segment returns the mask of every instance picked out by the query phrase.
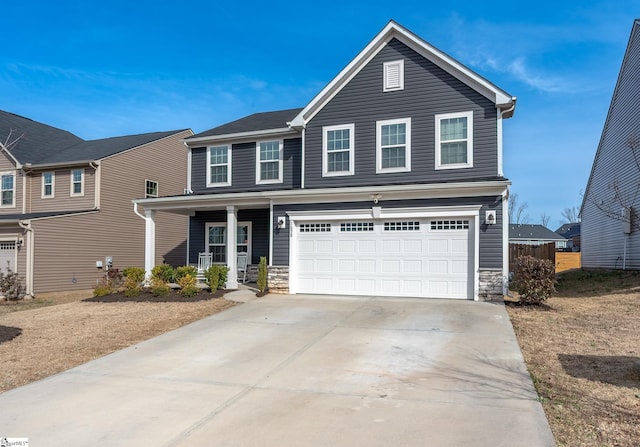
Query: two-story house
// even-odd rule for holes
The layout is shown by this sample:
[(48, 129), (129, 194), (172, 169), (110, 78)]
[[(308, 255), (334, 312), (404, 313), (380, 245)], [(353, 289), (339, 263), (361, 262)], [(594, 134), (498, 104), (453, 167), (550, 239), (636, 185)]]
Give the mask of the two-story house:
[[(113, 268), (143, 265), (145, 220), (131, 213), (131, 199), (183, 193), (186, 185), (187, 151), (182, 140), (194, 134), (189, 130), (159, 132), (86, 141), (68, 132), (8, 112), (0, 111), (0, 187), (0, 265), (4, 270), (8, 267), (19, 274), (29, 294), (53, 291), (92, 289), (103, 276), (110, 260)], [(184, 265), (186, 261), (186, 237), (187, 217), (168, 214), (159, 217), (156, 224), (165, 235), (157, 244), (154, 262)]]
[(189, 195), (134, 201), (146, 209), (146, 270), (153, 268), (156, 219), (163, 213), (189, 214), (189, 261), (196, 264), (199, 253), (211, 253), (214, 262), (226, 263), (231, 270), (227, 287), (236, 287), (236, 253), (245, 251), (254, 265), (262, 255), (268, 259), (270, 274), (284, 280), (290, 293), (306, 293), (476, 299), (501, 298), (508, 267), (508, 181), (503, 174), (502, 122), (514, 114), (515, 98), (396, 23), (392, 21), (304, 108), (254, 114), (185, 139), (189, 147)]

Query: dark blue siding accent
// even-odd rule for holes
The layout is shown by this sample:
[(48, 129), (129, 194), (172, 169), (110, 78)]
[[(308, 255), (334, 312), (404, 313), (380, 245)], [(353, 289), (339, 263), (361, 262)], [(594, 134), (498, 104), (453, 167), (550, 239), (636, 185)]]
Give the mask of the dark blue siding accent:
[[(418, 183), (497, 177), (497, 111), (494, 103), (403, 44), (394, 39), (373, 58), (307, 125), (305, 151), (305, 188)], [(473, 168), (446, 170), (435, 170), (435, 114), (474, 111), (474, 127)], [(411, 158), (411, 172), (376, 174), (376, 121), (411, 117)], [(355, 123), (355, 176), (322, 177), (322, 126)], [(383, 92), (383, 62), (404, 59), (405, 87), (402, 91)]]
[(192, 190), (197, 193), (206, 192), (210, 193), (221, 192), (240, 192), (274, 190), (299, 188), (301, 176), (301, 148), (302, 142), (301, 138), (284, 139), (283, 146), (283, 183), (276, 184), (256, 185), (256, 142), (233, 144), (232, 149), (232, 185), (227, 187), (206, 188), (207, 159), (206, 155), (207, 151), (206, 147), (192, 149)]
[[(490, 197), (482, 197), (443, 199), (406, 200), (379, 202), (380, 207), (387, 208), (428, 207), (474, 205), (481, 205), (480, 215), (479, 254), (479, 268), (502, 268), (503, 230), (502, 196), (492, 196)], [(371, 209), (371, 202), (343, 202), (345, 203), (280, 205), (274, 206), (274, 218), (286, 215), (287, 211), (353, 210), (362, 209)], [(287, 229), (278, 230), (274, 221), (274, 234), (273, 265), (289, 265), (289, 235), (290, 227), (287, 223)], [(497, 223), (490, 226), (484, 224), (485, 210), (496, 210)]]
[[(261, 255), (268, 258), (269, 246), (269, 209), (240, 209), (237, 215), (238, 220), (243, 222), (250, 221), (252, 224), (252, 234), (251, 247), (252, 255), (251, 264), (257, 264)], [(226, 211), (222, 210), (217, 211), (197, 212), (195, 216), (191, 217), (189, 226), (190, 238), (189, 263), (195, 264), (198, 260), (198, 253), (205, 251), (205, 238), (206, 224), (215, 222), (226, 223), (227, 219)]]

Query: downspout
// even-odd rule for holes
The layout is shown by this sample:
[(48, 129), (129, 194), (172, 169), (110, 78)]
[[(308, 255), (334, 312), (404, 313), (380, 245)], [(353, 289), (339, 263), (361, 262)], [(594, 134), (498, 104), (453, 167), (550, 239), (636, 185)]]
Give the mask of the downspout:
[(186, 187), (188, 191), (192, 191), (192, 186), (191, 188), (192, 181), (191, 177), (192, 173), (191, 174), (192, 162), (192, 153), (191, 149), (186, 142), (183, 142), (188, 151), (187, 156), (187, 182)]
[(94, 209), (99, 210), (101, 201), (100, 199), (101, 195), (101, 171), (99, 162), (90, 161), (89, 166), (94, 169), (95, 173), (95, 177), (94, 184), (95, 182), (94, 201)]
[(498, 167), (497, 165), (498, 176), (504, 177), (503, 158), (503, 128), (502, 124), (504, 115), (513, 112), (516, 106), (516, 101), (514, 97), (512, 106), (507, 109), (502, 110), (498, 108), (497, 127), (497, 145)]
[(301, 189), (305, 189), (305, 141), (306, 127), (302, 127), (302, 136), (301, 153), (302, 151), (301, 158)]
[(34, 231), (31, 225), (31, 221), (26, 221), (27, 223), (25, 225), (24, 221), (19, 220), (18, 223), (21, 228), (28, 232), (27, 245), (28, 255), (27, 253), (26, 268), (26, 294), (33, 296), (34, 294), (33, 284), (34, 258), (34, 242), (35, 236)]
[(268, 257), (269, 261), (268, 264), (269, 266), (273, 265), (273, 234), (274, 230), (273, 223), (273, 199), (270, 199), (269, 204), (269, 224), (268, 228), (269, 234), (269, 253)]

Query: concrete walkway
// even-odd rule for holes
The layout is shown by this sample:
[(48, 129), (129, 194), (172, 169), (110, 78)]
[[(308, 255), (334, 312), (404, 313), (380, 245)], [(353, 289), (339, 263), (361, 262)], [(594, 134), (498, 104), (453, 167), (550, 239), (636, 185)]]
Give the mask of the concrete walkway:
[[(243, 304), (190, 325), (49, 378), (0, 395), (0, 437), (28, 437), (31, 446), (185, 446), (427, 446), (522, 447), (554, 446), (553, 438), (527, 372), (508, 317), (503, 305), (467, 301), (270, 295)], [(236, 298), (247, 302), (248, 292), (237, 292)]]

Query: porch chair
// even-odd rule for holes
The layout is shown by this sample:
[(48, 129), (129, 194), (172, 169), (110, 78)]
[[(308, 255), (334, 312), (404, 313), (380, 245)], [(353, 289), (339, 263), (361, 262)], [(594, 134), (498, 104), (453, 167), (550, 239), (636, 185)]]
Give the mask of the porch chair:
[(237, 256), (237, 268), (238, 278), (239, 280), (242, 274), (242, 279), (241, 283), (245, 283), (246, 281), (246, 275), (247, 271), (248, 259), (247, 253), (238, 253)]
[(200, 252), (198, 258), (198, 265), (197, 269), (198, 273), (204, 273), (212, 264), (212, 253)]

